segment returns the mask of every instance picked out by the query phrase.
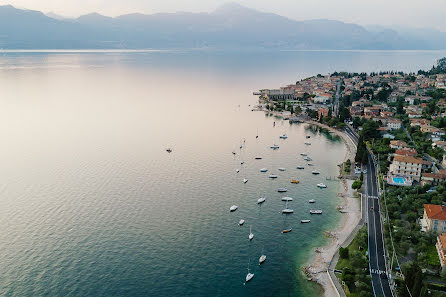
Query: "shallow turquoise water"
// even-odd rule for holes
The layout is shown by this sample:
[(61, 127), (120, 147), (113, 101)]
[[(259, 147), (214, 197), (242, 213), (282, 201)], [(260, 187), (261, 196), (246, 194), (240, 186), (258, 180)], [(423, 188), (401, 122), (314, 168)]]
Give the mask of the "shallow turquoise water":
[[(0, 295), (17, 296), (319, 296), (321, 291), (302, 277), (300, 267), (311, 258), (313, 248), (326, 242), (322, 231), (336, 226), (340, 216), (335, 209), (339, 184), (324, 178), (336, 175), (345, 152), (341, 140), (302, 124), (291, 125), (259, 112), (250, 112), (250, 105), (257, 103), (251, 91), (285, 84), (307, 75), (338, 70), (375, 71), (384, 65), (390, 65), (388, 69), (412, 69), (442, 56), (437, 52), (318, 52), (238, 53), (161, 53), (82, 53), (8, 54), (0, 57), (0, 131), (3, 141), (0, 151), (0, 225), (0, 261), (2, 268), (0, 279)], [(284, 206), (277, 188), (285, 186), (290, 190), (285, 194), (296, 199), (287, 205), (295, 210), (294, 214), (286, 216), (280, 213)], [(297, 170), (295, 166), (304, 164), (300, 152), (307, 152), (313, 159), (314, 169), (321, 171), (319, 176), (311, 175), (311, 169)], [(249, 261), (255, 277), (249, 284), (243, 285)], [(309, 209), (318, 207), (325, 212), (322, 216), (309, 216)], [(268, 259), (260, 268), (257, 263), (263, 248)], [(255, 204), (260, 194), (265, 194), (268, 200), (261, 206)], [(247, 241), (250, 224), (256, 237), (252, 242)], [(279, 174), (277, 181), (266, 178), (270, 171)], [(235, 213), (229, 213), (229, 207), (234, 203), (240, 207)], [(319, 181), (328, 184), (328, 189), (317, 189)], [(300, 219), (312, 218), (310, 224), (300, 225)], [(280, 230), (293, 227), (292, 233), (282, 235)], [(306, 135), (311, 135), (311, 146), (304, 145)], [(281, 145), (276, 152), (268, 148), (274, 143)], [(302, 182), (297, 185), (289, 184), (291, 177)], [(266, 174), (258, 172), (263, 166), (271, 170)], [(241, 217), (247, 221), (243, 227), (237, 225)], [(279, 134), (289, 135), (288, 140), (279, 140)], [(244, 148), (239, 150), (241, 139), (247, 139)], [(307, 204), (308, 199), (317, 199), (316, 205)], [(165, 152), (167, 147), (173, 147), (172, 155)], [(278, 167), (286, 167), (286, 172), (278, 172)], [(244, 177), (250, 179), (246, 185), (241, 182)]]

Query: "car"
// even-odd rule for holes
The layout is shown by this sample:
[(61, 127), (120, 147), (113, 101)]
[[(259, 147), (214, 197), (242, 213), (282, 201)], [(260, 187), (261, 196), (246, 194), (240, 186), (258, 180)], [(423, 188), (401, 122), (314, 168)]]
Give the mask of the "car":
[(372, 205), (370, 208), (370, 211), (373, 211), (374, 209), (374, 207)]
[(388, 279), (387, 274), (385, 273), (381, 273), (380, 276), (381, 279)]
[(367, 169), (364, 169), (363, 172), (365, 174), (367, 174)]

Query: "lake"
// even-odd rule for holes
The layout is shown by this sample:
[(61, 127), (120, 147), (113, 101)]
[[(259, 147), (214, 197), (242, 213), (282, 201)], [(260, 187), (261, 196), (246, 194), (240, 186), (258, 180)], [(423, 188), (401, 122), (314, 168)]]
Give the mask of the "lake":
[[(320, 288), (304, 279), (299, 268), (313, 256), (315, 247), (325, 244), (324, 230), (336, 228), (341, 218), (335, 208), (340, 202), (336, 194), (340, 188), (339, 182), (325, 179), (336, 174), (346, 152), (342, 141), (328, 132), (303, 124), (290, 124), (265, 113), (250, 111), (258, 99), (251, 93), (261, 88), (275, 88), (312, 75), (337, 71), (368, 71), (393, 70), (412, 71), (429, 68), (446, 53), (437, 51), (242, 51), (238, 52), (208, 51), (149, 51), (127, 52), (59, 51), (37, 52), (0, 52), (0, 132), (3, 144), (0, 148), (0, 261), (2, 268), (0, 279), (0, 295), (17, 296), (320, 296)], [(295, 199), (287, 205), (295, 211), (290, 215), (280, 214), (284, 206), (278, 187), (288, 187), (286, 195)], [(325, 211), (322, 216), (311, 216), (311, 224), (300, 225), (300, 220), (310, 218), (309, 210), (316, 208)], [(313, 158), (314, 167), (310, 168), (302, 158), (301, 151)], [(252, 281), (243, 285), (248, 266), (255, 275)], [(263, 249), (268, 259), (261, 267), (257, 264)], [(262, 194), (267, 201), (260, 206), (255, 202)], [(248, 238), (250, 225), (255, 236), (251, 243)], [(228, 207), (237, 204), (239, 209), (231, 214)], [(327, 189), (317, 189), (319, 181), (328, 185)], [(310, 135), (311, 146), (304, 145), (306, 135)], [(292, 233), (280, 234), (284, 228), (293, 228)], [(274, 180), (267, 178), (270, 172), (280, 176)], [(270, 150), (271, 144), (279, 144), (280, 150)], [(290, 184), (292, 177), (301, 181), (298, 185)], [(284, 132), (290, 137), (285, 140), (278, 139)], [(246, 222), (242, 227), (237, 224), (242, 217)], [(264, 167), (269, 168), (268, 174), (258, 171)], [(311, 175), (313, 169), (321, 171), (320, 175)], [(305, 170), (296, 170), (297, 165), (305, 165)], [(309, 205), (308, 199), (316, 199), (315, 205)]]

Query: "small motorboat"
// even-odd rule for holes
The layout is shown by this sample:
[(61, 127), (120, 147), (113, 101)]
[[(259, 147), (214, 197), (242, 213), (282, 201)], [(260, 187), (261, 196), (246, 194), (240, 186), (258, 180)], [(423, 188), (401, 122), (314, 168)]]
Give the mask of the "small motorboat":
[(263, 158), (261, 157), (255, 157), (255, 160), (261, 160)]
[(266, 198), (265, 197), (261, 197), (257, 200), (257, 204), (261, 204), (265, 202), (266, 200)]
[(311, 163), (307, 163), (308, 166), (313, 166), (313, 164)]
[(309, 156), (306, 156), (305, 155), (304, 160), (308, 161), (312, 161), (312, 160)]
[(318, 186), (316, 187), (322, 188), (326, 188), (328, 187), (324, 184), (322, 183), (320, 183), (316, 185)]
[(241, 161), (240, 164), (243, 165), (244, 163), (244, 161)]
[(282, 139), (286, 139), (289, 137), (285, 134), (279, 136), (281, 140)]
[(286, 169), (284, 168), (278, 168), (279, 171), (286, 171)]
[(296, 169), (304, 169), (304, 166), (297, 166)]
[(310, 210), (310, 214), (322, 214), (322, 210)]
[(269, 170), (267, 168), (264, 168), (260, 169), (260, 172), (266, 172)]
[(251, 225), (250, 227), (250, 233), (248, 237), (250, 241), (251, 240), (252, 240), (254, 236), (254, 235), (251, 230)]
[(240, 169), (237, 169), (235, 170), (237, 174), (238, 173), (240, 172)]
[(307, 156), (307, 154), (305, 153), (300, 153), (301, 156)]
[(284, 201), (293, 201), (293, 198), (291, 197), (282, 197), (281, 200)]
[(305, 137), (308, 139), (311, 137), (308, 135)]
[(307, 202), (311, 203), (315, 203), (316, 201), (313, 199), (311, 199)]
[(238, 206), (237, 205), (233, 205), (230, 207), (230, 211), (232, 212), (236, 210), (237, 210)]
[(305, 142), (305, 145), (311, 145), (311, 143), (309, 142)]
[(269, 178), (273, 179), (278, 178), (278, 176), (273, 174), (271, 174), (270, 173)]
[(319, 171), (314, 170), (313, 169), (312, 174), (317, 175), (321, 174), (320, 173)]
[(165, 152), (171, 153), (173, 151), (171, 150), (173, 149), (169, 148), (165, 150), (167, 151)]
[(248, 179), (244, 178), (243, 181), (243, 183), (247, 183), (248, 181)]
[(310, 223), (310, 220), (301, 220), (301, 223)]
[(292, 230), (292, 228), (288, 229), (285, 229), (281, 231), (282, 234), (291, 232)]
[(294, 184), (298, 184), (299, 182), (299, 180), (293, 179), (291, 179), (290, 182)]
[(231, 154), (236, 155), (236, 152), (234, 151), (231, 152), (233, 153)]
[(280, 188), (279, 187), (278, 192), (287, 192), (287, 189), (285, 188)]
[(275, 144), (274, 143), (273, 145), (269, 147), (272, 149), (279, 149), (279, 146)]
[(242, 226), (245, 222), (246, 221), (242, 219), (239, 221), (239, 225)]
[(266, 257), (266, 255), (263, 255), (263, 252), (259, 259), (259, 265), (261, 265), (264, 261), (265, 263)]

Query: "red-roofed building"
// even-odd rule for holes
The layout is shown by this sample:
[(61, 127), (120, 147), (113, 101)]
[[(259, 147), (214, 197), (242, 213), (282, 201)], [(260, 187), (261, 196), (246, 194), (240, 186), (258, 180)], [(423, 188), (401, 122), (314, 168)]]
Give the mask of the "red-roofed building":
[(424, 204), (424, 211), (423, 220), (425, 221), (426, 225), (426, 231), (434, 231), (440, 233), (442, 233), (446, 231), (446, 208), (445, 206), (430, 204)]
[(446, 233), (442, 233), (441, 235), (437, 237), (437, 240), (436, 247), (440, 262), (442, 268), (443, 270), (446, 264)]
[(413, 148), (405, 148), (403, 149), (398, 149), (395, 151), (395, 155), (410, 156), (416, 156), (417, 154), (417, 150)]
[(446, 175), (441, 173), (423, 173), (421, 179), (421, 183), (423, 186), (427, 184), (437, 185), (445, 181), (446, 179)]

